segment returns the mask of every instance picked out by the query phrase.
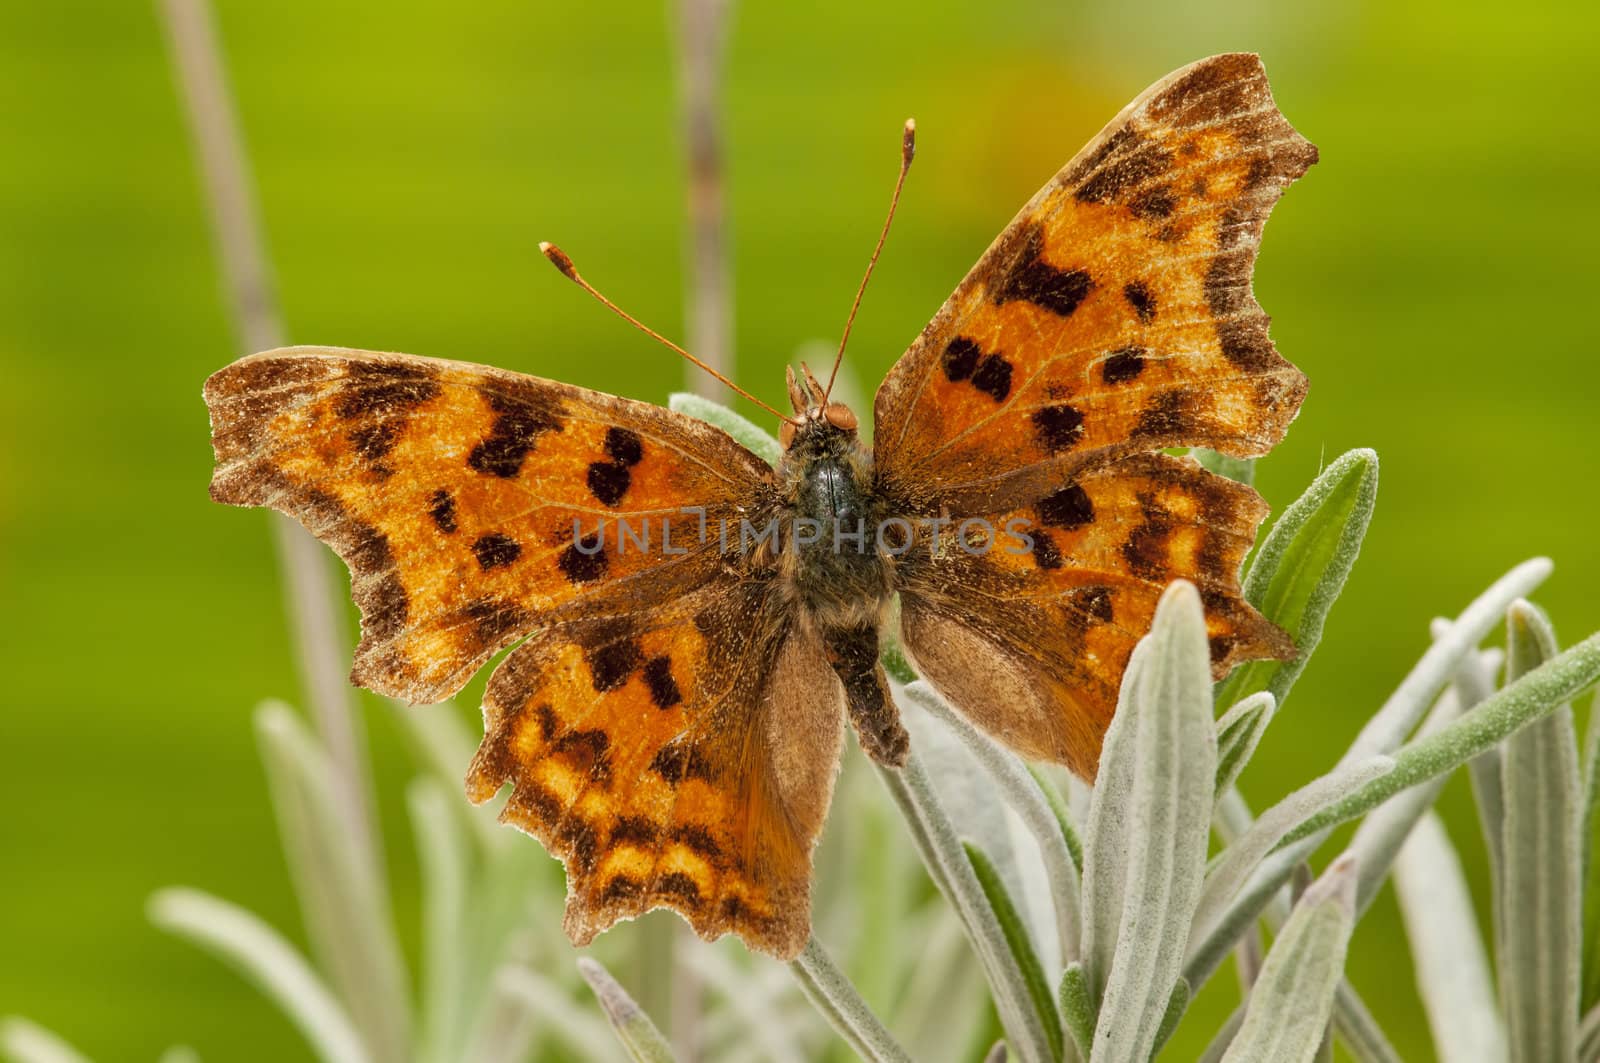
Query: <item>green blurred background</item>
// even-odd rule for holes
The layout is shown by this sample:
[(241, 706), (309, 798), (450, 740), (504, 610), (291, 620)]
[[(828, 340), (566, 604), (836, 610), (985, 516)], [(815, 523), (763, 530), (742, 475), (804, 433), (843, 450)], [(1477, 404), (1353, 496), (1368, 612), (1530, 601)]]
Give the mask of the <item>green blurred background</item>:
[[(1363, 555), (1317, 657), (1242, 783), (1258, 807), (1327, 766), (1426, 644), (1429, 618), (1450, 613), (1516, 560), (1548, 553), (1558, 572), (1539, 597), (1569, 640), (1600, 627), (1592, 432), (1600, 405), (1594, 314), (1600, 150), (1588, 116), (1597, 54), (1593, 8), (1432, 2), (1332, 5), (825, 1), (805, 5), (747, 2), (734, 13), (725, 96), (739, 380), (776, 404), (783, 364), (803, 341), (836, 336), (890, 187), (901, 120), (918, 119), (919, 159), (851, 345), (854, 372), (871, 386), (1017, 207), (1122, 104), (1172, 67), (1221, 50), (1261, 51), (1282, 109), (1323, 155), (1272, 217), (1256, 279), (1279, 345), (1313, 380), (1305, 411), (1259, 478), (1276, 510), (1343, 449), (1374, 446), (1384, 463), (1378, 510)], [(239, 979), (146, 923), (144, 898), (159, 885), (193, 883), (238, 901), (298, 935), (249, 720), (263, 696), (298, 697), (266, 515), (212, 506), (204, 491), (211, 460), (199, 383), (235, 355), (185, 128), (154, 7), (140, 2), (0, 5), (0, 624), (5, 706), (0, 719), (0, 1013), (28, 1014), (102, 1059), (148, 1059), (176, 1040), (217, 1059), (298, 1059), (306, 1050), (290, 1026)], [(659, 402), (683, 381), (682, 365), (583, 298), (537, 257), (536, 240), (557, 239), (610, 295), (671, 336), (682, 335), (684, 190), (669, 12), (659, 0), (601, 5), (228, 3), (218, 12), (292, 339), (473, 359)], [(1430, 1058), (1395, 908), (1387, 892), (1358, 930), (1349, 972), (1407, 1058)], [(412, 766), (390, 719), (368, 708), (402, 938), (415, 951), (415, 873), (399, 792)], [(1455, 840), (1482, 887), (1481, 843), (1460, 779), (1443, 801)], [(1223, 977), (1165, 1058), (1186, 1059), (1231, 1006)]]

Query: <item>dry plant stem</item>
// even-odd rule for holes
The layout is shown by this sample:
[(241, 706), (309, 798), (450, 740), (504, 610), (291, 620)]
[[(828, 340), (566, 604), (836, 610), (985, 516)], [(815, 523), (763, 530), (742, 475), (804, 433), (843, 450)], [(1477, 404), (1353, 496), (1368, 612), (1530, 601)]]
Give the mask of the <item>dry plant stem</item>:
[[(729, 0), (679, 0), (676, 5), (681, 114), (686, 165), (688, 232), (686, 299), (687, 348), (725, 377), (731, 377), (734, 366), (731, 338), (733, 309), (726, 245), (726, 221), (718, 106)], [(671, 982), (670, 1029), (674, 1048), (680, 1059), (693, 1060), (699, 1056), (699, 1019), (703, 997), (697, 972), (680, 963)], [(712, 376), (686, 369), (687, 387), (705, 397), (726, 402), (726, 390)], [(679, 947), (698, 947), (686, 927), (679, 926), (676, 935)]]
[(884, 1026), (822, 946), (813, 935), (790, 967), (806, 996), (861, 1058), (872, 1063), (909, 1063), (911, 1057)]
[[(677, 3), (680, 89), (687, 172), (687, 201), (689, 232), (687, 298), (687, 347), (724, 375), (731, 376), (734, 362), (731, 341), (733, 308), (726, 242), (725, 201), (717, 98), (720, 86), (730, 0), (681, 0)], [(727, 398), (715, 380), (691, 372), (688, 383), (692, 390), (721, 402)]]
[[(211, 13), (205, 0), (161, 0), (160, 11), (168, 36), (208, 202), (213, 234), (226, 285), (228, 306), (242, 355), (282, 346), (285, 332), (277, 305), (264, 240), (258, 224), (252, 186)], [(306, 531), (286, 517), (273, 513), (274, 536), (307, 700), (334, 764), (346, 828), (353, 843), (381, 877), (384, 865), (371, 824), (364, 740), (342, 664), (348, 658), (323, 549)]]

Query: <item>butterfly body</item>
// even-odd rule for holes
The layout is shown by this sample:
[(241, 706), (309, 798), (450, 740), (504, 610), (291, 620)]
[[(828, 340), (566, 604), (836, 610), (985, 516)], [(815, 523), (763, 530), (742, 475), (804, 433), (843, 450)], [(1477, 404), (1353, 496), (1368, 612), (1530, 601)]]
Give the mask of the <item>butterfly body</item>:
[(975, 725), (1023, 756), (1060, 763), (1092, 780), (1125, 665), (1170, 580), (1187, 579), (1201, 590), (1216, 676), (1245, 660), (1293, 655), (1292, 643), (1241, 598), (1237, 572), (1267, 507), (1255, 492), (1164, 451), (1197, 446), (1250, 458), (1280, 440), (1306, 391), (1305, 378), (1276, 352), (1249, 286), (1257, 245), (1271, 205), (1317, 156), (1274, 106), (1257, 56), (1218, 55), (1172, 73), (1139, 96), (1023, 208), (889, 373), (873, 401), (873, 448), (863, 444), (855, 417), (808, 374), (788, 379), (795, 420), (783, 424), (777, 469), (708, 424), (649, 404), (469, 363), (335, 348), (291, 348), (242, 358), (207, 380), (218, 502), (272, 506), (296, 518), (346, 560), (364, 620), (351, 679), (386, 695), (422, 703), (449, 698), (495, 654), (509, 650), (484, 693), (485, 736), (466, 779), (469, 798), (480, 803), (511, 787), (501, 818), (537, 836), (568, 868), (567, 934), (580, 945), (619, 920), (668, 905), (707, 938), (734, 931), (753, 947), (790, 959), (809, 934), (810, 854), (824, 821), (848, 718), (867, 753), (891, 767), (909, 750), (878, 656), (888, 638)]

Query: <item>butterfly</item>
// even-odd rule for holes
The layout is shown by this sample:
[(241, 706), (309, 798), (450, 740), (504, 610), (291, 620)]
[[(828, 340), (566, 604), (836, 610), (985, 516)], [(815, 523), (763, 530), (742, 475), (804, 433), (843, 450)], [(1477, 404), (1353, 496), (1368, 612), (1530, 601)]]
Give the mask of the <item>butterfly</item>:
[[(828, 808), (848, 717), (866, 753), (885, 765), (902, 764), (909, 748), (879, 658), (891, 633), (920, 673), (977, 726), (1024, 757), (1057, 762), (1092, 780), (1125, 665), (1168, 582), (1186, 578), (1201, 590), (1216, 676), (1244, 660), (1293, 656), (1291, 639), (1242, 600), (1237, 573), (1267, 507), (1254, 491), (1165, 450), (1201, 446), (1239, 457), (1262, 455), (1281, 439), (1306, 394), (1306, 378), (1276, 352), (1250, 282), (1268, 211), (1317, 154), (1276, 109), (1258, 56), (1228, 53), (1177, 70), (1142, 93), (1022, 208), (888, 374), (874, 398), (874, 446), (862, 443), (856, 416), (808, 372), (787, 377), (791, 405), (776, 469), (713, 425), (654, 405), (466, 362), (334, 348), (292, 347), (241, 358), (205, 382), (217, 463), (210, 494), (220, 503), (273, 507), (297, 519), (346, 561), (363, 624), (351, 681), (406, 702), (437, 703), (458, 691), (494, 655), (513, 646), (486, 686), (484, 735), (465, 784), (479, 804), (512, 786), (501, 818), (536, 837), (567, 866), (566, 932), (580, 946), (617, 921), (669, 906), (709, 940), (728, 932), (781, 959), (796, 956), (808, 937), (812, 852)], [(551, 248), (550, 257), (576, 280), (570, 259)]]

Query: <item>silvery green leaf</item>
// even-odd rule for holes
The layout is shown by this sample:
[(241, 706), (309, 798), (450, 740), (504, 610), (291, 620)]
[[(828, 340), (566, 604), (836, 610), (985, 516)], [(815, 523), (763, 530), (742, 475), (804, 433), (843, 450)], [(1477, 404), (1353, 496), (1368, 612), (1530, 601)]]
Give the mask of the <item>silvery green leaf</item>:
[(469, 971), (467, 919), (470, 856), (461, 821), (450, 807), (452, 802), (438, 783), (424, 775), (406, 789), (422, 880), (423, 957), (421, 1035), (422, 1057), (440, 1061), (462, 1058), (469, 1019), (475, 1002), (470, 994), (483, 988)]
[(1585, 743), (1582, 835), (1583, 899), (1584, 941), (1583, 945), (1581, 1007), (1586, 1013), (1600, 1002), (1600, 692), (1596, 692), (1590, 711)]
[(195, 889), (169, 888), (156, 892), (149, 901), (149, 918), (159, 928), (188, 940), (235, 967), (273, 1000), (304, 1035), (316, 1057), (327, 1063), (366, 1063), (372, 1058), (347, 1013), (303, 957), (276, 931), (249, 911)]
[(973, 869), (1005, 937), (1006, 942), (1021, 971), (1034, 1006), (1038, 1010), (1053, 1056), (1059, 1058), (1062, 1051), (1062, 1037), (1059, 1017), (1051, 991), (1024, 924), (1015, 907), (997, 870), (984, 851), (974, 843), (966, 842), (965, 847)]
[(879, 769), (879, 775), (902, 813), (917, 850), (936, 885), (954, 906), (980, 960), (1010, 1046), (1027, 1063), (1051, 1059), (1050, 1044), (1022, 972), (967, 857), (955, 827), (933, 787), (914, 748), (902, 769)]
[(1243, 597), (1293, 638), (1298, 653), (1292, 661), (1255, 661), (1241, 665), (1223, 682), (1218, 701), (1230, 705), (1257, 691), (1270, 691), (1281, 706), (1320, 641), (1325, 622), (1356, 560), (1374, 508), (1378, 483), (1378, 458), (1372, 450), (1360, 449), (1346, 452), (1324, 469), (1301, 497), (1285, 509), (1261, 543), (1243, 584)]
[(1076, 871), (1080, 877), (1083, 860), (1082, 844), (1075, 827), (1073, 815), (1060, 791), (1053, 782), (1038, 766), (1028, 765), (1028, 771), (1033, 777), (1057, 824)]
[(1004, 1040), (995, 1043), (985, 1055), (982, 1063), (1006, 1063), (1008, 1056), (1008, 1051)]
[[(924, 770), (939, 781), (940, 800), (961, 838), (983, 840), (987, 853), (1011, 897), (1023, 896), (1024, 885), (1020, 866), (1023, 858), (1033, 859), (1033, 852), (1019, 853), (1012, 842), (1005, 800), (995, 800), (995, 778), (983, 760), (984, 748), (970, 726), (948, 725), (954, 713), (927, 684), (915, 683), (896, 691), (898, 702), (910, 708), (901, 714)], [(1048, 938), (1056, 938), (1054, 919), (1041, 924), (1025, 921), (1035, 913), (1022, 912), (1034, 949)]]
[(1058, 1001), (1065, 1029), (1083, 1060), (1090, 1058), (1097, 1018), (1093, 996), (1081, 961), (1073, 961), (1067, 965), (1063, 974), (1058, 994)]
[[(394, 720), (399, 724), (418, 766), (451, 793), (458, 790), (470, 764), (477, 742), (459, 716), (453, 704), (445, 703), (424, 709), (385, 699)], [(493, 852), (519, 843), (515, 831), (507, 829), (497, 822), (496, 815), (502, 802), (494, 799), (483, 806), (473, 806), (468, 801), (451, 801), (452, 811), (471, 832), (478, 846), (486, 852)]]
[[(1058, 813), (1052, 809), (1036, 778), (1031, 775), (1021, 760), (982, 733), (955, 710), (928, 684), (916, 681), (905, 689), (906, 696), (929, 711), (957, 736), (987, 777), (982, 781), (997, 786), (1002, 797), (1020, 817), (1037, 843), (1048, 877), (1063, 963), (1076, 958), (1080, 917), (1079, 877)], [(979, 795), (978, 804), (993, 804)], [(989, 837), (967, 831), (967, 837)]]
[(1530, 723), (1551, 713), (1600, 679), (1600, 634), (1595, 634), (1525, 674), (1435, 734), (1410, 743), (1396, 752), (1394, 769), (1292, 831), (1287, 841), (1293, 842), (1363, 814), (1402, 790), (1449, 772)]
[(781, 458), (782, 448), (777, 439), (763, 429), (722, 404), (695, 394), (678, 392), (669, 395), (669, 409), (706, 422), (724, 431), (742, 445), (770, 464), (776, 466)]
[[(1388, 876), (1396, 856), (1419, 818), (1433, 805), (1449, 776), (1441, 776), (1407, 790), (1375, 809), (1362, 820), (1346, 850), (1356, 858), (1359, 871), (1356, 903), (1358, 920), (1367, 909)], [(1460, 693), (1452, 686), (1441, 695), (1417, 732), (1418, 737), (1425, 737), (1440, 730), (1459, 716), (1463, 705)]]
[(1260, 691), (1243, 699), (1233, 706), (1217, 721), (1218, 749), (1218, 771), (1214, 791), (1218, 800), (1233, 785), (1255, 751), (1276, 710), (1276, 700), (1269, 691)]
[[(1575, 1058), (1581, 949), (1579, 806), (1580, 783), (1576, 738), (1569, 706), (1563, 705), (1515, 733), (1506, 742), (1503, 750), (1505, 893), (1495, 909), (1506, 925), (1500, 983), (1512, 1060), (1531, 1062)], [(1508, 611), (1506, 678), (1514, 683), (1557, 654), (1556, 638), (1546, 618), (1527, 602), (1517, 602)]]
[(309, 937), (319, 961), (358, 1028), (369, 1051), (378, 1062), (408, 1060), (412, 1050), (408, 977), (390, 921), (388, 898), (359, 852), (350, 845), (333, 784), (333, 763), (290, 707), (269, 701), (256, 714), (257, 731), (287, 861)]
[[(1540, 557), (1515, 567), (1472, 602), (1441, 637), (1437, 638), (1391, 696), (1365, 726), (1340, 761), (1345, 764), (1395, 750), (1434, 701), (1457, 666), (1496, 625), (1512, 601), (1528, 593), (1548, 576), (1552, 564)], [(1236, 943), (1278, 894), (1293, 872), (1328, 836), (1326, 827), (1277, 850), (1255, 872), (1212, 935), (1191, 952), (1184, 974), (1194, 988), (1202, 987)]]
[(0, 1050), (15, 1063), (91, 1063), (88, 1059), (58, 1035), (21, 1017), (9, 1016), (0, 1021)]
[(641, 1010), (631, 997), (599, 962), (588, 956), (580, 956), (577, 961), (579, 972), (589, 984), (613, 1029), (636, 1063), (669, 1063), (674, 1058), (669, 1044), (649, 1016)]
[(1394, 864), (1394, 883), (1412, 954), (1417, 984), (1440, 1063), (1504, 1063), (1509, 1055), (1485, 948), (1461, 864), (1444, 828), (1435, 813), (1427, 812), (1420, 818), (1403, 845)]
[(1223, 1060), (1229, 1063), (1310, 1063), (1320, 1047), (1332, 1013), (1335, 993), (1341, 981), (1346, 950), (1354, 922), (1355, 869), (1353, 860), (1342, 856), (1306, 891), (1268, 953), (1246, 1007), (1245, 1017)]
[(806, 996), (857, 1054), (868, 1063), (909, 1063), (910, 1058), (818, 941), (812, 937), (790, 967)]
[(486, 1008), (472, 1039), (472, 1050), (461, 1058), (486, 1063), (521, 1063), (526, 1057), (536, 1031), (574, 1051), (576, 1058), (602, 1063), (638, 1057), (592, 1011), (578, 1003), (563, 987), (537, 971), (518, 965), (507, 965), (494, 973), (492, 1006)]
[(1220, 1063), (1242, 1024), (1245, 1012), (1245, 1004), (1240, 1004), (1228, 1017), (1198, 1058), (1197, 1063)]
[(1388, 757), (1379, 755), (1362, 762), (1340, 767), (1293, 792), (1260, 816), (1241, 838), (1226, 847), (1211, 863), (1189, 933), (1191, 947), (1203, 940), (1215, 927), (1242, 886), (1261, 861), (1288, 832), (1300, 823), (1392, 770), (1395, 763)]
[(1119, 703), (1105, 740), (1090, 812), (1084, 871), (1084, 970), (1099, 1007), (1091, 1059), (1096, 1063), (1147, 1062), (1183, 963), (1183, 946), (1202, 886), (1217, 758), (1208, 644), (1201, 600), (1193, 585), (1179, 580), (1167, 588), (1158, 605), (1150, 634), (1138, 645), (1123, 681)]

